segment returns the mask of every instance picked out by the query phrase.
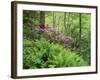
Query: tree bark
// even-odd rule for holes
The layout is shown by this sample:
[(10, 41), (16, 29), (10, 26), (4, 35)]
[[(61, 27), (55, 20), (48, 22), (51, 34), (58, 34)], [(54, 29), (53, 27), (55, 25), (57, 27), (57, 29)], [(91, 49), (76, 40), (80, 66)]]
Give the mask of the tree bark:
[(82, 15), (83, 14), (79, 13), (79, 44), (80, 42), (79, 46), (80, 50), (79, 51), (81, 55), (81, 51), (82, 47), (81, 44), (81, 40), (82, 28)]
[(57, 26), (56, 25), (56, 16), (54, 11), (53, 13), (53, 27)]
[(79, 39), (81, 40), (82, 28), (82, 24), (81, 26), (82, 22), (82, 18), (81, 17), (82, 15), (83, 14), (79, 13)]
[(45, 12), (44, 11), (40, 11), (40, 25), (45, 25)]
[(66, 12), (64, 12), (64, 23), (65, 33), (67, 30), (66, 19)]

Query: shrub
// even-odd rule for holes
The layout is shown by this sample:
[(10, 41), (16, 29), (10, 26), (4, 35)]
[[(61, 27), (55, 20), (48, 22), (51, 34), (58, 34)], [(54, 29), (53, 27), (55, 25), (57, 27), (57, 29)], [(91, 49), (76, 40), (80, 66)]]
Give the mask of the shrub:
[(81, 58), (83, 57), (79, 56), (74, 52), (71, 52), (68, 48), (67, 50), (65, 49), (61, 46), (57, 44), (54, 46), (53, 47), (53, 43), (52, 45), (51, 48), (52, 46), (51, 51), (51, 55), (49, 57), (48, 63), (49, 65), (47, 66), (61, 67), (69, 67), (78, 66), (82, 66), (86, 65), (86, 62)]
[(29, 47), (33, 46), (33, 41), (30, 39), (24, 39), (23, 44), (24, 47)]
[(33, 41), (30, 41), (30, 42), (26, 40), (25, 42), (27, 43), (27, 42), (32, 46), (30, 47), (25, 47), (25, 45), (26, 45), (28, 44), (24, 44), (24, 52), (23, 55), (24, 53), (23, 61), (24, 65), (23, 67), (24, 69), (37, 68), (50, 68), (55, 67), (53, 68), (58, 67), (67, 67), (82, 66), (86, 66), (87, 64), (82, 58), (82, 57), (78, 55), (74, 52), (72, 52), (68, 49), (65, 49), (62, 45), (51, 43), (43, 38), (42, 39)]

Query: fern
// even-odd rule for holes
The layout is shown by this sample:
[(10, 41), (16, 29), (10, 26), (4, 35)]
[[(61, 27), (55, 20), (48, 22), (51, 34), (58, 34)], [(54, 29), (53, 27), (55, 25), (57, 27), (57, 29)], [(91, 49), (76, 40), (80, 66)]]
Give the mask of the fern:
[[(45, 39), (43, 38), (42, 38), (39, 40), (32, 41), (30, 40), (31, 41), (27, 40), (24, 41), (29, 43), (24, 43), (24, 51), (23, 55), (24, 53), (23, 62), (24, 63), (23, 68), (27, 69), (34, 68), (48, 68), (63, 67), (67, 67), (82, 66), (86, 66), (87, 64), (83, 59), (83, 58), (74, 52), (72, 52), (68, 49), (65, 48), (61, 45), (53, 43), (51, 43)], [(28, 46), (31, 45), (30, 47), (26, 47), (27, 44)]]

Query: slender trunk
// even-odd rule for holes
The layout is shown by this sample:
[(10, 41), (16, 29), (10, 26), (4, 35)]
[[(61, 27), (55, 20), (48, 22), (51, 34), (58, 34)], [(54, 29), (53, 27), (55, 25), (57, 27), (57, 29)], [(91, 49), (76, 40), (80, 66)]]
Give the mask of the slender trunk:
[(64, 23), (65, 33), (67, 30), (66, 19), (66, 12), (64, 12)]
[[(32, 25), (32, 30), (34, 30), (36, 24), (35, 23), (34, 21)], [(33, 18), (32, 18), (35, 22), (35, 11), (33, 11)]]
[(56, 16), (54, 11), (53, 13), (53, 27), (57, 26), (56, 25)]
[(81, 18), (82, 14), (80, 12), (79, 17), (79, 39), (81, 40), (82, 28), (82, 24), (81, 26), (82, 22), (82, 16)]
[(82, 47), (81, 44), (81, 40), (82, 28), (82, 15), (83, 14), (79, 13), (79, 44), (80, 42), (79, 46), (80, 50), (79, 51), (81, 55), (81, 51)]
[(67, 32), (70, 36), (71, 34), (70, 30), (71, 32), (70, 27), (71, 24), (69, 24), (70, 20), (70, 11), (68, 14), (68, 18), (67, 22), (68, 20), (67, 24), (68, 22), (67, 27)]

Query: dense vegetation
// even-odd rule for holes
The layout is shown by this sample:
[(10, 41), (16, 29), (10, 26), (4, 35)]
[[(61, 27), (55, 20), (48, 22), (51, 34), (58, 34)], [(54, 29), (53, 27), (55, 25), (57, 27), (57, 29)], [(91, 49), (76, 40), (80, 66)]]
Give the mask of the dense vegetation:
[(78, 13), (66, 12), (62, 12), (38, 11), (30, 11), (24, 10), (23, 13), (23, 67), (24, 69), (39, 68), (48, 68), (63, 67), (67, 67), (82, 66), (86, 66), (90, 65), (90, 27), (91, 15), (88, 13)]

